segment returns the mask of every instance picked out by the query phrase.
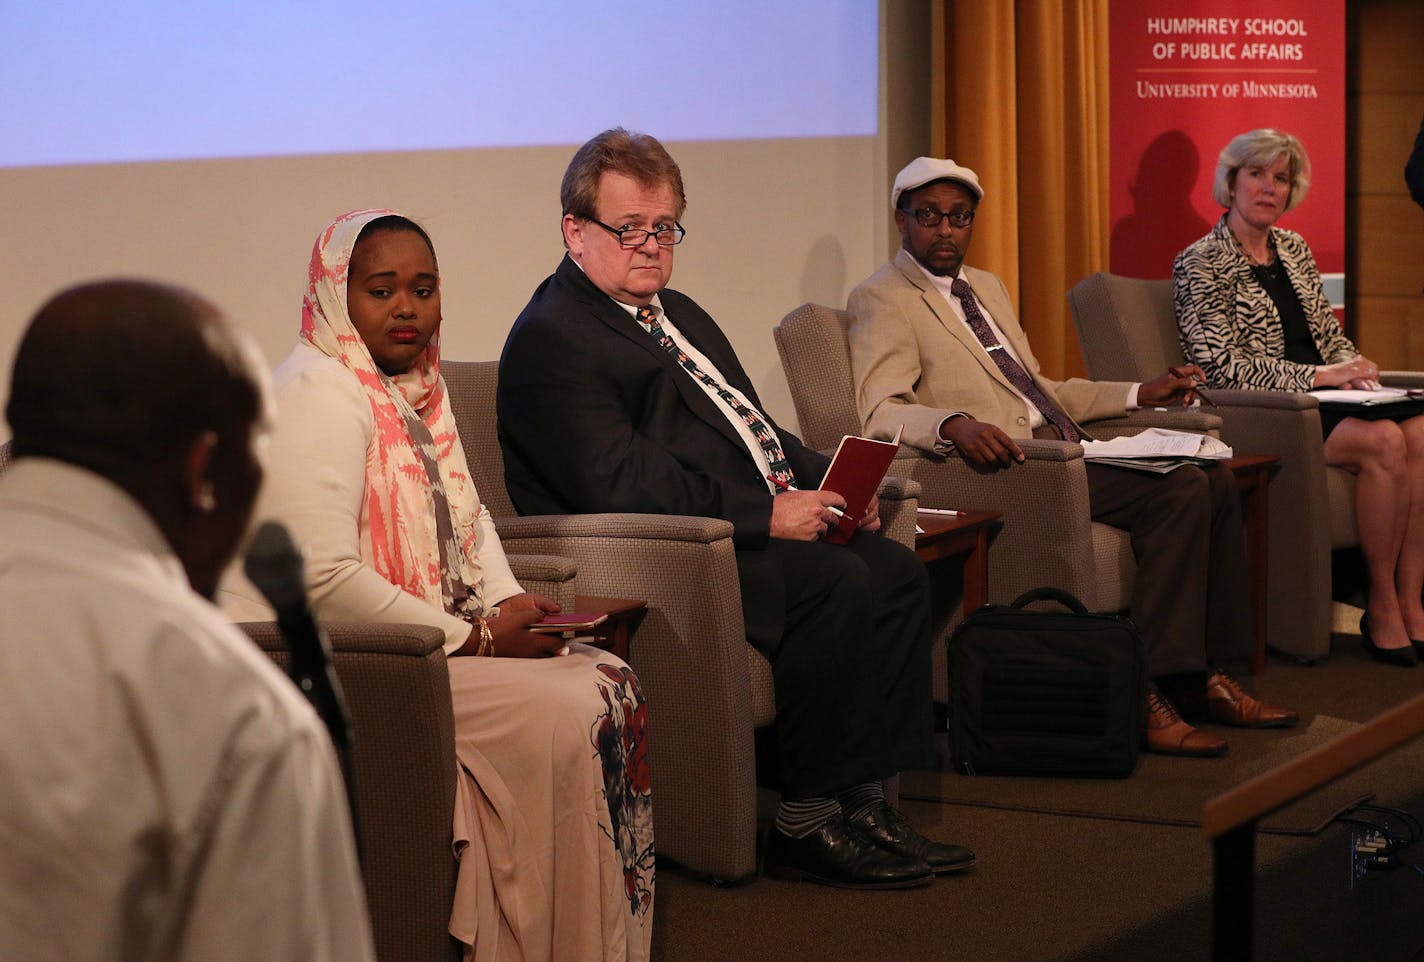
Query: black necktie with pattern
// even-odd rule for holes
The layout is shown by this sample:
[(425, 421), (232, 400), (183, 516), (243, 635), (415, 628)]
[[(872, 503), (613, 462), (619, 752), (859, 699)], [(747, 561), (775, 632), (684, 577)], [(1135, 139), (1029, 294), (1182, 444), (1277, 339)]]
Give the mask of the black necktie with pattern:
[(1023, 394), (1061, 433), (1065, 440), (1074, 442), (1081, 441), (1081, 434), (1071, 418), (1041, 390), (1024, 368), (1015, 360), (998, 340), (980, 311), (970, 285), (961, 278), (954, 278), (950, 290), (960, 301), (964, 310), (966, 321), (984, 348), (1011, 384)]
[(737, 414), (748, 427), (766, 456), (770, 469), (770, 475), (790, 488), (795, 488), (795, 477), (775, 433), (756, 410), (741, 401), (714, 378), (705, 372), (678, 346), (676, 342), (662, 327), (656, 314), (650, 306), (641, 306), (637, 312), (638, 320), (649, 325), (649, 332), (683, 369), (718, 396)]

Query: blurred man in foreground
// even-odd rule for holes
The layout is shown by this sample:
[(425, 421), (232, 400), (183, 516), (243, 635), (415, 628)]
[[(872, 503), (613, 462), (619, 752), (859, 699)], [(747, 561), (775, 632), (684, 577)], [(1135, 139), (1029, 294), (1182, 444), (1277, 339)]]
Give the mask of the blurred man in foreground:
[(244, 536), (263, 473), (260, 456), (270, 405), (254, 352), (212, 305), (185, 290), (123, 279), (63, 291), (39, 310), (18, 347), (7, 410), (17, 461), (0, 481), (0, 850), (0, 957), (8, 959), (241, 959), (366, 960), (374, 957), (343, 787), (327, 734), (293, 685), (207, 601)]

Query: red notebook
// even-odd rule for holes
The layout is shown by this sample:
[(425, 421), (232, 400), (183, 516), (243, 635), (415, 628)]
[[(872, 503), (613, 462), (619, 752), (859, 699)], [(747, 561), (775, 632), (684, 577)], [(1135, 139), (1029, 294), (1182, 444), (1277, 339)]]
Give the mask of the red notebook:
[(836, 544), (846, 544), (856, 531), (860, 520), (876, 493), (898, 451), (903, 430), (903, 424), (892, 441), (883, 441), (853, 436), (844, 436), (820, 486), (820, 490), (833, 491), (841, 495), (846, 501), (844, 516), (827, 532), (826, 541)]

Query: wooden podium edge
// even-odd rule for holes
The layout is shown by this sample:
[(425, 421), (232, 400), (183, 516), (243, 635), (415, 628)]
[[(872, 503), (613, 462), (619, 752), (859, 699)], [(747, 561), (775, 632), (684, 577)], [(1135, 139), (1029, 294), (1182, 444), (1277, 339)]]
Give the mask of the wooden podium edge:
[(1404, 744), (1424, 732), (1424, 693), (1376, 716), (1362, 726), (1207, 801), (1203, 809), (1203, 831), (1208, 839), (1214, 839), (1238, 828), (1255, 822), (1302, 796)]

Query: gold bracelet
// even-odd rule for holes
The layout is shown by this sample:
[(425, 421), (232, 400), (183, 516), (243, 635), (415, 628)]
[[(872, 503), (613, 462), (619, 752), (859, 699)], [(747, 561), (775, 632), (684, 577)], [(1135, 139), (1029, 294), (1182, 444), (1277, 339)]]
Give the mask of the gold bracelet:
[(493, 636), (488, 624), (484, 618), (481, 617), (476, 619), (479, 627), (480, 639), (480, 643), (475, 656), (494, 656), (494, 649)]

